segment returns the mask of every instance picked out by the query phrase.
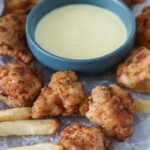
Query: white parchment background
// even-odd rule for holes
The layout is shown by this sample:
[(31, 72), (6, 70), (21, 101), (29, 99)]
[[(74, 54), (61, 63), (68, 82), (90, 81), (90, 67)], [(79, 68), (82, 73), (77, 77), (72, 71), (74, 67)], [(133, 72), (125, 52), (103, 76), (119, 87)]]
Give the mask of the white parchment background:
[[(55, 117), (59, 122), (59, 128), (56, 134), (51, 136), (36, 136), (8, 137), (0, 137), (0, 150), (3, 150), (7, 148), (20, 146), (31, 145), (38, 143), (49, 142), (57, 143), (59, 139), (60, 132), (66, 127), (69, 125), (74, 124), (78, 124), (92, 126), (94, 125), (87, 119), (83, 117), (84, 118), (74, 117)], [(134, 132), (133, 136), (129, 139), (122, 143), (119, 143), (112, 139), (110, 139), (112, 142), (115, 150), (150, 150), (150, 114), (144, 114), (136, 113), (135, 116), (134, 122), (132, 127), (134, 131)], [(109, 71), (104, 74), (94, 75), (96, 76), (91, 76), (79, 75), (79, 81), (83, 81), (85, 89), (89, 94), (91, 90), (91, 89), (98, 85), (108, 85), (114, 83), (116, 83), (115, 79), (116, 77), (115, 76), (116, 68), (113, 68), (113, 69)], [(55, 72), (51, 70), (39, 63), (38, 61), (34, 60), (31, 64), (37, 67), (37, 69), (43, 73), (45, 85), (47, 85), (50, 80), (51, 75)], [(146, 0), (148, 1), (140, 5), (138, 5), (134, 8), (133, 12), (135, 16), (140, 13), (143, 7), (149, 5), (150, 5), (150, 0)], [(141, 99), (150, 100), (150, 94), (138, 94), (128, 90), (136, 99)], [(3, 65), (8, 63), (9, 62), (16, 62), (11, 59), (7, 57), (0, 57), (0, 65)], [(9, 108), (2, 102), (0, 102), (0, 109), (4, 109)], [(0, 0), (0, 15), (3, 9), (3, 4), (2, 0)]]

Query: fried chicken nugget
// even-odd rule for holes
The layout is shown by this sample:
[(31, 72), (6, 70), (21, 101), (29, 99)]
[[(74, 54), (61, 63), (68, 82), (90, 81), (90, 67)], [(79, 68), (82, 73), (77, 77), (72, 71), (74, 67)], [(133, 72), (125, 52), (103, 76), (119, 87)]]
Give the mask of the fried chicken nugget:
[(109, 87), (101, 86), (99, 86), (93, 89), (92, 92), (90, 100), (89, 109), (90, 110), (86, 113), (86, 117), (92, 121), (94, 123), (102, 128), (104, 132), (107, 136), (113, 137), (118, 141), (123, 141), (127, 138), (131, 137), (133, 132), (130, 128), (133, 122), (133, 117), (135, 109), (135, 106), (134, 101), (131, 95), (128, 93), (119, 88), (118, 86), (114, 85), (110, 85)]
[(54, 93), (51, 88), (47, 87), (43, 87), (45, 88), (42, 88), (41, 93), (38, 98), (34, 103), (32, 110), (32, 118), (40, 118), (48, 116), (57, 116), (61, 114), (62, 114), (63, 110), (63, 105), (61, 100), (58, 95)]
[(133, 1), (131, 0), (122, 0), (123, 4), (124, 2), (131, 10), (133, 7)]
[(147, 0), (132, 0), (133, 2), (133, 4), (139, 4), (145, 2)]
[(0, 66), (0, 100), (4, 101), (9, 107), (23, 107), (30, 106), (32, 105), (35, 98), (39, 93), (41, 88), (42, 88), (43, 82), (42, 74), (36, 70), (33, 66), (29, 66), (25, 64), (21, 63), (17, 64), (13, 63), (8, 63), (8, 64), (4, 66)]
[(27, 63), (31, 62), (33, 58), (33, 56), (30, 51), (27, 45), (25, 31), (25, 24), (27, 16), (25, 15), (13, 14), (9, 14), (1, 18), (0, 19), (0, 55), (2, 56), (6, 56), (6, 55), (13, 58), (14, 59), (20, 62)]
[(35, 102), (32, 109), (32, 117), (35, 118), (39, 118), (49, 116), (57, 116), (61, 114), (64, 116), (77, 115), (85, 115), (88, 109), (88, 94), (86, 94), (83, 90), (83, 86), (81, 82), (76, 82), (77, 78), (76, 74), (72, 71), (68, 71), (62, 72), (61, 71), (56, 73), (52, 76), (51, 81), (48, 86), (43, 88), (40, 95)]
[(133, 7), (133, 5), (145, 2), (147, 0), (122, 0), (122, 2), (124, 2), (131, 10)]
[(136, 92), (145, 93), (149, 93), (150, 91), (150, 52), (147, 48), (143, 47), (142, 47), (138, 49), (133, 51), (127, 59), (121, 64), (119, 66), (116, 75), (117, 73), (117, 81), (120, 85), (135, 91)]
[(149, 50), (150, 48), (150, 6), (146, 7), (145, 7), (140, 15), (137, 16), (136, 21), (136, 36), (135, 45), (138, 46), (144, 46), (148, 48)]
[(59, 95), (62, 100), (65, 111), (64, 110), (63, 115), (68, 116), (68, 115), (72, 115), (75, 111), (75, 109), (78, 109), (78, 105), (89, 97), (87, 95), (83, 90), (83, 84), (80, 82), (76, 82), (77, 78), (75, 72), (71, 71), (67, 71), (65, 72), (58, 72), (52, 76), (51, 82), (49, 83), (49, 87), (50, 87)]
[(113, 150), (113, 148), (110, 141), (106, 139), (105, 138), (100, 130), (96, 127), (90, 127), (78, 125), (72, 125), (68, 127), (63, 131), (62, 131), (60, 136), (59, 143), (61, 145), (64, 147), (64, 150)]
[(11, 13), (24, 14), (28, 14), (34, 6), (38, 4), (41, 0), (7, 0), (5, 4), (5, 6), (4, 13), (6, 14)]

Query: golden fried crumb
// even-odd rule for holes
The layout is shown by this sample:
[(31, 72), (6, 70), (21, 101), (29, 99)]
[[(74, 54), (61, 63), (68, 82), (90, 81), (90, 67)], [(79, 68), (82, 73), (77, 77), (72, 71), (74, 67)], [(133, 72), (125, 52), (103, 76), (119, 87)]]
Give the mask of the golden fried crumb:
[(138, 49), (133, 51), (129, 56), (123, 63), (119, 65), (117, 72), (117, 81), (120, 85), (133, 90), (137, 92), (144, 93), (149, 93), (150, 91), (150, 51), (146, 48), (142, 47)]
[(122, 2), (124, 2), (131, 10), (133, 7), (133, 1), (131, 0), (122, 0)]
[(110, 141), (104, 138), (104, 137), (100, 130), (96, 127), (90, 127), (78, 125), (72, 125), (68, 127), (63, 131), (62, 131), (60, 136), (59, 143), (61, 145), (64, 147), (64, 150), (113, 150), (113, 148)]
[(145, 2), (147, 0), (122, 0), (122, 2), (124, 2), (131, 10), (135, 4), (139, 4)]
[(51, 81), (48, 86), (43, 88), (40, 95), (35, 102), (32, 109), (32, 117), (35, 118), (39, 118), (49, 116), (55, 116), (63, 114), (61, 115), (65, 116), (76, 115), (80, 115), (84, 116), (88, 109), (88, 94), (86, 94), (83, 90), (83, 86), (81, 82), (76, 82), (77, 78), (76, 74), (72, 71), (68, 71), (62, 72), (61, 71), (56, 73), (52, 76)]
[(144, 46), (150, 49), (150, 6), (146, 7), (145, 7), (142, 12), (138, 17), (137, 15), (136, 22), (136, 40), (135, 42), (136, 46)]
[(27, 63), (31, 62), (33, 58), (33, 57), (27, 45), (25, 33), (25, 29), (26, 15), (22, 15), (10, 14), (5, 16), (1, 18), (0, 19), (0, 55), (3, 56), (7, 55), (7, 56), (11, 57), (16, 60), (20, 62)]
[(148, 7), (143, 8), (142, 13), (149, 13), (150, 11), (150, 6), (146, 6)]
[(62, 114), (63, 110), (63, 107), (61, 99), (54, 93), (53, 93), (52, 89), (48, 87), (44, 87), (42, 90), (40, 95), (36, 101), (35, 100), (34, 107), (32, 109), (32, 117), (35, 118), (41, 118), (47, 116), (57, 116), (61, 114)]
[(110, 85), (109, 87), (101, 86), (99, 86), (93, 89), (92, 91), (91, 98), (89, 106), (89, 110), (86, 114), (87, 118), (91, 120), (94, 123), (101, 127), (106, 135), (112, 137), (117, 138), (115, 139), (119, 141), (123, 141), (127, 138), (131, 137), (133, 132), (130, 128), (133, 122), (133, 117), (135, 109), (135, 106), (134, 101), (131, 95), (128, 93), (119, 88), (118, 86), (114, 85)]
[(132, 0), (133, 2), (133, 4), (139, 4), (145, 2), (147, 0)]
[(32, 105), (35, 98), (38, 94), (39, 93), (41, 88), (42, 88), (43, 81), (41, 73), (36, 70), (33, 66), (29, 66), (25, 64), (21, 63), (17, 64), (13, 63), (8, 63), (8, 64), (4, 66), (0, 66), (0, 100), (4, 101), (9, 107), (23, 107), (30, 106)]
[(38, 4), (41, 0), (7, 0), (5, 4), (5, 8), (4, 10), (5, 14), (11, 13), (24, 14), (28, 14), (34, 6)]

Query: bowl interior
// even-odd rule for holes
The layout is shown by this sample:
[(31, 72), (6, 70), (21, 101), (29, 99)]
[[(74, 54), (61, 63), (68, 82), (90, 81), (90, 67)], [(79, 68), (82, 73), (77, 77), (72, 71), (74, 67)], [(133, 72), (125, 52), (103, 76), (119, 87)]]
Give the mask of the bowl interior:
[(89, 4), (98, 6), (106, 9), (112, 12), (118, 16), (122, 21), (126, 28), (127, 32), (127, 40), (125, 44), (129, 42), (131, 38), (133, 38), (135, 30), (135, 24), (134, 19), (130, 11), (123, 3), (118, 0), (44, 0), (40, 3), (34, 8), (33, 9), (29, 15), (26, 27), (28, 31), (27, 31), (30, 36), (31, 40), (39, 47), (40, 47), (37, 42), (36, 44), (35, 37), (35, 30), (38, 23), (42, 17), (51, 11), (55, 9), (66, 5), (75, 4)]

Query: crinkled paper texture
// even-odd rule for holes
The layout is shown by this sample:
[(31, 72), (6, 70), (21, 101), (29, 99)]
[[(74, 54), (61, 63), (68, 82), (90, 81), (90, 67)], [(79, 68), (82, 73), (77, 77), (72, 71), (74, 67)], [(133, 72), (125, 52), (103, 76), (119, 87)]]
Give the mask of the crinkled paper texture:
[[(94, 125), (89, 120), (84, 117), (83, 118), (77, 117), (56, 117), (56, 118), (59, 122), (59, 128), (56, 134), (51, 136), (36, 136), (8, 137), (0, 137), (0, 150), (2, 150), (13, 147), (31, 145), (38, 143), (49, 142), (57, 143), (59, 139), (60, 132), (66, 127), (72, 124), (79, 124), (83, 125), (92, 126)], [(144, 114), (136, 113), (135, 116), (134, 122), (132, 127), (134, 131), (134, 133), (132, 137), (128, 139), (123, 143), (116, 142), (115, 140), (111, 139), (110, 139), (112, 142), (115, 150), (150, 150), (150, 114)], [(115, 76), (116, 68), (113, 69), (103, 74), (92, 76), (79, 75), (79, 81), (83, 81), (85, 89), (89, 94), (91, 90), (91, 89), (98, 85), (108, 85), (114, 83), (116, 83), (115, 79), (116, 77)], [(46, 86), (50, 80), (51, 75), (55, 72), (51, 70), (39, 63), (38, 61), (34, 60), (31, 64), (37, 67), (36, 68), (42, 72), (44, 76), (44, 80)], [(150, 100), (150, 94), (138, 94), (128, 90), (134, 97), (134, 98), (139, 99)], [(150, 5), (150, 0), (146, 0), (148, 1), (144, 4), (138, 5), (134, 8), (133, 12), (135, 16), (140, 13), (143, 7), (149, 5)], [(0, 57), (0, 65), (3, 65), (8, 63), (9, 62), (15, 62), (15, 61), (7, 57)], [(0, 102), (0, 109), (4, 109), (9, 108), (2, 102)], [(0, 14), (2, 13), (3, 5), (4, 7), (2, 0), (0, 0)]]

